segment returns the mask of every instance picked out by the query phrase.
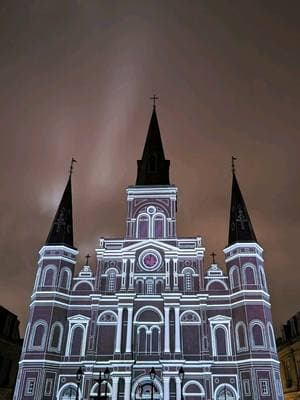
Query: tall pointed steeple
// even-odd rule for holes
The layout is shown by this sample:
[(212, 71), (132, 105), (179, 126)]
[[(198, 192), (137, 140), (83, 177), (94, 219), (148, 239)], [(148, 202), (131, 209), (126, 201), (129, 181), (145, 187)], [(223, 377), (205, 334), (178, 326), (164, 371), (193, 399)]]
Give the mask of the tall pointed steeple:
[(144, 149), (142, 159), (137, 161), (138, 167), (136, 185), (170, 185), (169, 176), (169, 171), (170, 161), (165, 159), (165, 157), (162, 143), (155, 105), (154, 105)]
[(73, 247), (73, 230), (72, 207), (72, 199), (71, 176), (71, 172), (65, 189), (57, 211), (45, 244), (48, 245), (63, 245)]
[(241, 192), (239, 186), (235, 173), (234, 165), (233, 163), (232, 174), (233, 172), (232, 187), (230, 217), (229, 233), (228, 242), (228, 246), (238, 242), (242, 243), (245, 242), (257, 242), (256, 236), (248, 213), (246, 205)]

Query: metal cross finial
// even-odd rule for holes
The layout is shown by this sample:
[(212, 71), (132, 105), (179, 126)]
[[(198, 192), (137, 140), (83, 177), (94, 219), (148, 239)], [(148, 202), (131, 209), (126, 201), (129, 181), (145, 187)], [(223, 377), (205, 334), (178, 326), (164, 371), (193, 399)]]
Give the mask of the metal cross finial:
[(154, 94), (151, 98), (150, 96), (150, 99), (153, 100), (153, 108), (157, 107), (156, 106), (156, 100), (157, 100), (160, 98), (158, 97)]
[(211, 255), (213, 260), (213, 264), (215, 264), (215, 258), (216, 254), (217, 253), (213, 252), (209, 255)]
[(235, 173), (235, 161), (238, 159), (234, 156), (232, 156), (232, 173)]
[(73, 166), (75, 162), (76, 164), (77, 160), (76, 160), (72, 157), (70, 168), (69, 172), (71, 177), (73, 170), (74, 167)]
[(86, 256), (86, 264), (88, 267), (89, 263), (89, 258), (91, 257), (88, 253)]

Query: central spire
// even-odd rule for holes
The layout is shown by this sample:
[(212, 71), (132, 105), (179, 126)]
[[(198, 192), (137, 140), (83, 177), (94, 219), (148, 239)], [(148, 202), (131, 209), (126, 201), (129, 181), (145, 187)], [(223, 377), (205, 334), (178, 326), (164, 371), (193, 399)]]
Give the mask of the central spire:
[(169, 171), (170, 161), (165, 159), (158, 121), (157, 117), (155, 104), (154, 104), (145, 145), (144, 148), (142, 159), (137, 161), (138, 169), (136, 185), (170, 185), (169, 176)]

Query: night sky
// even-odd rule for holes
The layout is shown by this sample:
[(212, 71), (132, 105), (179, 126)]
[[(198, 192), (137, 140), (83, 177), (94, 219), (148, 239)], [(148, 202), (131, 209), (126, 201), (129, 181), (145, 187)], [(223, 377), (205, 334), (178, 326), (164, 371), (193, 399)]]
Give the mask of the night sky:
[(73, 177), (73, 203), (75, 244), (80, 249), (79, 270), (87, 252), (93, 253), (92, 264), (95, 268), (94, 249), (100, 236), (123, 237), (125, 230), (126, 206), (126, 187), (136, 182), (136, 160), (141, 157), (152, 109), (150, 97), (155, 92), (159, 97), (157, 110), (166, 157), (171, 160), (171, 181), (179, 187), (178, 236), (202, 236), (207, 252), (205, 266), (212, 260), (208, 254), (215, 250), (219, 264), (224, 265), (223, 249), (227, 243), (231, 182), (231, 155), (237, 156), (237, 174), (259, 242), (265, 250), (266, 271), (272, 298), (273, 319), (277, 327), (300, 309), (299, 291), (300, 271), (298, 256), (300, 229), (300, 186), (299, 182), (300, 120), (300, 44), (300, 1), (155, 1), (128, 1), (0, 0), (0, 130), (1, 134), (0, 161), (1, 212), (0, 248), (1, 260), (0, 303), (18, 315), (23, 330), (35, 275), (38, 250), (45, 240), (67, 180), (69, 166), (72, 155), (78, 160)]

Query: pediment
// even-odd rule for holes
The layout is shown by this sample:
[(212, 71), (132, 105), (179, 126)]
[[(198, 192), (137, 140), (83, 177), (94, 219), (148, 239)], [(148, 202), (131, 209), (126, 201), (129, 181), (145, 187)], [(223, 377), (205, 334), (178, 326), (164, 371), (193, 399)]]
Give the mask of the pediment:
[(227, 322), (231, 321), (231, 317), (226, 316), (222, 315), (218, 315), (214, 316), (207, 319), (211, 322)]
[(76, 315), (68, 317), (68, 320), (74, 322), (79, 322), (79, 321), (83, 322), (83, 321), (85, 322), (90, 320), (90, 318), (86, 316), (79, 314)]
[(171, 245), (164, 242), (152, 239), (146, 239), (148, 240), (138, 242), (123, 248), (123, 250), (135, 252), (136, 251), (145, 249), (149, 247), (169, 252), (178, 252), (178, 247), (174, 246)]

